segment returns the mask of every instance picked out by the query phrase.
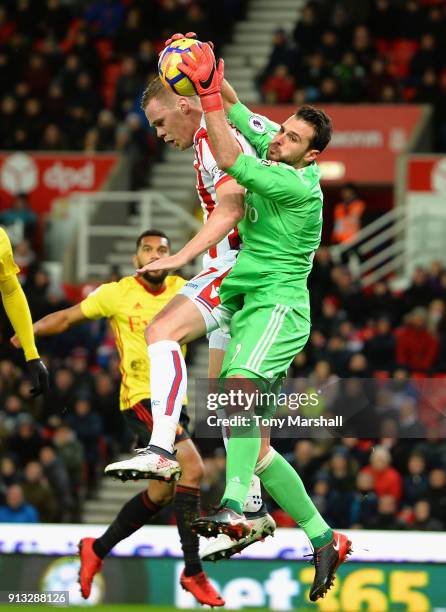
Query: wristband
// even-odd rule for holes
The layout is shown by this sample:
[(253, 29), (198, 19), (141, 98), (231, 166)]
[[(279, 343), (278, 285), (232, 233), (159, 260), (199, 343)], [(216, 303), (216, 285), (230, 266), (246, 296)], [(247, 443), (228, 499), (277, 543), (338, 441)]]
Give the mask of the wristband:
[(202, 108), (204, 113), (218, 111), (224, 109), (222, 96), (220, 92), (216, 92), (216, 93), (200, 95), (200, 99)]

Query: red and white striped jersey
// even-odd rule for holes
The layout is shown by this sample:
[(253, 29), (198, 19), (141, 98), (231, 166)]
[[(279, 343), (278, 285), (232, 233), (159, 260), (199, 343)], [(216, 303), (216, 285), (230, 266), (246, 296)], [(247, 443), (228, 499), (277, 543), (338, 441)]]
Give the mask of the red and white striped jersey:
[[(227, 174), (218, 168), (207, 133), (204, 114), (201, 120), (200, 127), (194, 135), (194, 151), (195, 153), (194, 164), (197, 174), (197, 191), (203, 212), (205, 222), (218, 204), (216, 193), (216, 188), (232, 177)], [(236, 226), (232, 231), (215, 246), (210, 249), (203, 257), (205, 268), (209, 265), (210, 260), (222, 256), (230, 250), (236, 249), (240, 249), (241, 241)], [(242, 152), (249, 155), (256, 156), (255, 150), (243, 135), (234, 128), (232, 128), (239, 144)]]

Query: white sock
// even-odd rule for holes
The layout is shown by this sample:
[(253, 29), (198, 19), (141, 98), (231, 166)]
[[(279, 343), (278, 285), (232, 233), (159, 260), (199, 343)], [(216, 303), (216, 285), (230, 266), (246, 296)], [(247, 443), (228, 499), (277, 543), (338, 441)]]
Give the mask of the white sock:
[(176, 430), (187, 389), (187, 378), (186, 365), (182, 354), (180, 345), (175, 341), (157, 341), (148, 347), (150, 366), (151, 403), (153, 419), (153, 429), (150, 443), (164, 449), (169, 452), (173, 452)]
[(248, 491), (244, 507), (244, 512), (258, 512), (263, 504), (261, 489), (261, 485), (260, 480), (258, 476), (254, 474), (251, 481), (249, 490)]

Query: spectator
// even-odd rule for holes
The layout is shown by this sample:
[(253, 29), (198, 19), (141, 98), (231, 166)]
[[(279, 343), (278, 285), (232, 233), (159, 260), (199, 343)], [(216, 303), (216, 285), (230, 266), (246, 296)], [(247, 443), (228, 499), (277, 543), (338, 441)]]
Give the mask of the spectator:
[(440, 521), (446, 527), (446, 474), (444, 469), (436, 468), (429, 473), (429, 487), (427, 491), (426, 498), (430, 504), (432, 517)]
[(42, 467), (39, 462), (34, 461), (27, 464), (24, 471), (25, 479), (23, 483), (22, 488), (26, 502), (30, 503), (38, 512), (41, 522), (47, 523), (52, 522), (56, 519), (56, 501), (53, 490), (52, 492), (43, 476), (43, 472)]
[(354, 489), (355, 481), (355, 474), (357, 467), (350, 458), (347, 450), (343, 446), (337, 447), (331, 456), (329, 467), (330, 479), (331, 486), (341, 494), (343, 503), (349, 505), (351, 501), (351, 495)]
[(140, 189), (145, 183), (150, 160), (150, 146), (148, 133), (142, 125), (140, 114), (130, 113), (126, 116), (126, 121), (119, 127), (117, 135), (117, 148), (126, 155), (130, 163), (130, 184), (132, 190)]
[(340, 99), (340, 94), (338, 85), (338, 81), (332, 76), (327, 76), (321, 81), (319, 89), (319, 94), (317, 98), (317, 102), (328, 104), (336, 103)]
[(9, 487), (14, 484), (19, 484), (20, 480), (20, 476), (17, 470), (17, 466), (12, 457), (8, 455), (3, 455), (0, 461), (0, 505), (4, 504), (6, 499), (5, 495), (8, 488)]
[(79, 73), (76, 82), (76, 88), (71, 97), (68, 106), (72, 108), (77, 108), (82, 109), (86, 114), (87, 120), (90, 124), (95, 120), (103, 104), (102, 98), (93, 85), (90, 76), (85, 70)]
[(402, 482), (401, 477), (397, 470), (391, 466), (391, 456), (387, 449), (377, 446), (371, 454), (370, 459), (370, 464), (362, 469), (363, 472), (371, 474), (374, 480), (374, 488), (378, 497), (389, 496), (397, 503), (400, 501), (402, 494)]
[(334, 76), (339, 84), (340, 100), (345, 103), (352, 103), (360, 101), (363, 97), (363, 93), (365, 74), (364, 68), (357, 63), (355, 55), (351, 51), (347, 51), (343, 55), (340, 61), (335, 66), (333, 72)]
[[(57, 80), (61, 91), (66, 100), (70, 100), (76, 91), (76, 85), (78, 77), (81, 72), (81, 65), (80, 58), (75, 53), (71, 53), (65, 57), (64, 65), (59, 74)], [(56, 97), (60, 100), (60, 95)], [(55, 93), (53, 89), (53, 97)]]
[(63, 133), (57, 125), (53, 124), (48, 124), (44, 130), (42, 140), (39, 149), (45, 151), (64, 151), (68, 150), (68, 142), (66, 138)]
[(346, 517), (342, 515), (344, 508), (340, 507), (340, 496), (338, 492), (330, 487), (330, 478), (328, 474), (324, 472), (318, 472), (315, 477), (315, 481), (313, 491), (310, 496), (315, 506), (325, 519), (332, 524), (344, 523)]
[(121, 63), (121, 74), (117, 80), (113, 105), (113, 111), (116, 117), (123, 118), (127, 113), (131, 111), (135, 104), (136, 99), (142, 92), (144, 85), (144, 81), (137, 71), (137, 65), (136, 60), (132, 57), (128, 56), (123, 59)]
[(158, 68), (158, 56), (151, 41), (147, 39), (143, 39), (140, 43), (137, 56), (138, 66), (138, 72), (142, 75), (148, 80), (149, 75), (156, 75)]
[(119, 453), (120, 448), (120, 444), (124, 444), (126, 437), (126, 428), (119, 408), (119, 388), (116, 387), (110, 375), (104, 372), (100, 372), (95, 378), (94, 399), (94, 405), (104, 424), (104, 433), (107, 437), (107, 441), (112, 457)]
[(300, 476), (307, 490), (311, 489), (315, 472), (319, 464), (319, 461), (316, 456), (316, 451), (315, 444), (310, 440), (298, 440), (295, 444), (292, 458), (290, 462), (292, 466)]
[(371, 289), (371, 293), (366, 296), (366, 304), (367, 316), (371, 318), (383, 317), (389, 319), (393, 326), (399, 318), (399, 309), (395, 298), (389, 288), (387, 282), (383, 281), (378, 281)]
[(427, 330), (427, 314), (424, 308), (419, 307), (415, 309), (406, 317), (404, 325), (396, 331), (396, 359), (399, 366), (407, 367), (411, 371), (428, 372), (433, 368), (438, 352), (438, 340)]
[(308, 378), (308, 385), (309, 389), (320, 390), (324, 407), (324, 410), (331, 410), (339, 394), (339, 379), (331, 370), (330, 363), (326, 360), (321, 360), (316, 363), (313, 371)]
[(395, 363), (395, 338), (392, 331), (390, 322), (388, 318), (381, 317), (376, 323), (374, 336), (367, 341), (364, 348), (365, 354), (370, 364), (371, 370), (384, 370), (391, 371)]
[(118, 30), (124, 19), (124, 5), (118, 0), (96, 0), (88, 5), (85, 14), (85, 18), (87, 22), (91, 27), (93, 32), (99, 37), (113, 37)]
[(97, 151), (110, 151), (114, 149), (115, 142), (116, 122), (115, 118), (112, 112), (107, 109), (102, 109), (98, 115), (97, 138)]
[(401, 402), (399, 417), (399, 434), (402, 439), (414, 439), (423, 437), (425, 434), (425, 430), (423, 425), (419, 420), (419, 416), (417, 406), (417, 401), (413, 398), (407, 397)]
[(184, 27), (183, 31), (204, 32), (209, 32), (208, 36), (213, 40), (214, 31), (213, 32), (207, 16), (199, 3), (191, 2), (186, 9), (186, 14), (183, 19)]
[(322, 53), (316, 51), (311, 54), (305, 56), (302, 68), (299, 71), (297, 78), (297, 83), (300, 85), (304, 85), (305, 90), (305, 94), (309, 102), (317, 100), (320, 96), (320, 84), (325, 78), (329, 78), (331, 74), (330, 70)]
[(26, 279), (30, 266), (35, 262), (36, 258), (36, 253), (32, 249), (29, 240), (22, 240), (15, 245), (14, 252), (14, 259), (17, 265), (20, 269), (19, 277), (22, 283)]
[(425, 500), (418, 500), (414, 507), (414, 515), (415, 519), (411, 526), (411, 530), (424, 531), (443, 531), (445, 526), (442, 522), (431, 515), (431, 507), (429, 501)]
[(76, 392), (74, 376), (71, 370), (67, 368), (62, 368), (57, 370), (54, 376), (54, 381), (51, 387), (49, 396), (47, 406), (51, 408), (51, 413), (59, 413), (70, 410), (73, 407), (75, 399), (75, 390)]
[(434, 72), (438, 72), (441, 67), (441, 58), (436, 43), (435, 37), (430, 33), (424, 33), (421, 38), (419, 49), (414, 55), (410, 63), (410, 78), (413, 84), (417, 86), (420, 84), (422, 76), (428, 69), (432, 69)]
[(39, 523), (39, 518), (37, 510), (32, 505), (25, 502), (22, 488), (19, 484), (14, 484), (9, 486), (6, 492), (6, 503), (0, 507), (0, 523)]
[(354, 240), (361, 228), (361, 222), (365, 209), (365, 205), (364, 201), (360, 199), (356, 187), (350, 183), (345, 185), (341, 189), (341, 198), (334, 208), (334, 225), (331, 240), (333, 244), (345, 243)]
[(398, 507), (396, 498), (388, 494), (378, 497), (377, 514), (370, 519), (368, 527), (372, 529), (387, 530), (399, 530), (404, 527), (402, 522), (397, 519), (396, 515)]
[(371, 34), (375, 39), (390, 40), (394, 37), (397, 30), (398, 18), (398, 11), (394, 4), (391, 0), (374, 0), (370, 17), (368, 22), (369, 24)]
[(45, 95), (50, 83), (51, 73), (44, 56), (39, 53), (32, 53), (29, 58), (27, 67), (23, 74), (23, 80), (26, 81), (30, 89), (30, 94), (40, 99)]
[(52, 446), (47, 445), (42, 447), (39, 457), (41, 463), (43, 467), (43, 471), (56, 497), (58, 504), (56, 517), (59, 522), (69, 521), (73, 507), (73, 496), (67, 471), (64, 464)]
[(50, 86), (45, 99), (45, 107), (49, 122), (61, 127), (64, 121), (66, 102), (61, 86), (56, 81)]
[(387, 64), (384, 58), (380, 57), (375, 57), (372, 61), (367, 81), (367, 98), (372, 102), (378, 102), (382, 100), (383, 90), (387, 87), (393, 87), (393, 79), (389, 73)]
[(398, 29), (399, 37), (403, 39), (411, 39), (416, 40), (419, 38), (420, 24), (424, 23), (424, 11), (417, 0), (406, 0), (402, 9), (399, 19)]
[(3, 406), (3, 410), (0, 410), (0, 422), (3, 430), (9, 435), (13, 434), (17, 430), (22, 417), (25, 416), (23, 403), (18, 395), (9, 395), (5, 400)]
[(76, 433), (79, 440), (83, 444), (87, 464), (88, 478), (88, 495), (93, 495), (96, 489), (100, 456), (99, 451), (99, 441), (103, 430), (102, 421), (99, 415), (92, 411), (90, 402), (84, 399), (80, 399), (75, 402), (73, 412), (67, 416), (66, 422)]
[(10, 149), (14, 147), (14, 135), (18, 125), (18, 110), (16, 101), (14, 97), (10, 95), (5, 95), (2, 100), (1, 104), (0, 127), (0, 133), (2, 140), (2, 146), (6, 149)]
[(425, 497), (428, 487), (428, 478), (426, 470), (426, 463), (424, 457), (419, 454), (412, 454), (409, 458), (407, 469), (408, 473), (404, 478), (403, 485), (403, 499), (405, 504), (412, 506), (419, 500)]
[(296, 25), (293, 34), (293, 38), (301, 53), (307, 52), (311, 53), (315, 50), (322, 32), (322, 28), (320, 23), (317, 19), (317, 15), (315, 7), (312, 3), (306, 3), (302, 12), (301, 18)]
[(0, 223), (7, 226), (13, 225), (17, 223), (22, 224), (24, 237), (32, 242), (33, 240), (37, 222), (37, 215), (31, 208), (27, 194), (21, 193), (16, 196), (11, 205), (11, 207), (5, 210), (0, 213)]
[(374, 480), (373, 475), (369, 472), (362, 471), (357, 474), (356, 483), (356, 491), (353, 497), (351, 506), (350, 523), (354, 528), (367, 528), (376, 515), (377, 511), (378, 498), (374, 490)]
[(53, 437), (53, 441), (58, 453), (64, 464), (70, 480), (70, 487), (74, 502), (73, 511), (73, 520), (78, 521), (80, 517), (81, 486), (83, 481), (83, 469), (85, 458), (84, 450), (82, 445), (76, 437), (75, 432), (66, 425), (62, 425), (56, 431)]
[(135, 55), (138, 49), (140, 42), (144, 37), (145, 33), (145, 29), (142, 24), (140, 11), (137, 7), (133, 7), (128, 11), (125, 23), (122, 24), (116, 35), (114, 46), (117, 53), (121, 55)]
[(363, 25), (358, 25), (354, 30), (352, 40), (352, 50), (356, 57), (359, 65), (368, 71), (375, 56), (375, 49), (368, 28)]
[(295, 87), (293, 78), (289, 74), (287, 66), (281, 63), (280, 65), (276, 66), (271, 76), (267, 77), (263, 85), (262, 90), (266, 103), (278, 103), (285, 104), (290, 102), (292, 99)]
[(10, 438), (8, 446), (9, 450), (17, 459), (18, 464), (23, 468), (28, 462), (37, 460), (40, 451), (44, 443), (35, 426), (30, 415), (24, 414), (18, 419), (18, 423), (15, 435)]
[(424, 307), (426, 303), (431, 301), (435, 296), (431, 286), (430, 287), (428, 276), (423, 267), (417, 267), (414, 271), (410, 287), (401, 295), (404, 306), (404, 313), (411, 311), (417, 307)]

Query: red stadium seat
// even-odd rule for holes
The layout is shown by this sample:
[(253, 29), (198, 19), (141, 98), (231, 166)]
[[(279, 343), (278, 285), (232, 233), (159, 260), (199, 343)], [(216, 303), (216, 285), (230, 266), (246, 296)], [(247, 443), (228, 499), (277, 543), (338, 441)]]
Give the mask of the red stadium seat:
[(396, 39), (394, 42), (388, 55), (390, 62), (389, 71), (395, 78), (403, 78), (408, 75), (409, 65), (412, 58), (418, 47), (418, 43), (416, 41), (405, 39)]
[(100, 39), (95, 42), (95, 44), (101, 63), (106, 64), (110, 61), (112, 57), (113, 49), (111, 41), (107, 39)]

